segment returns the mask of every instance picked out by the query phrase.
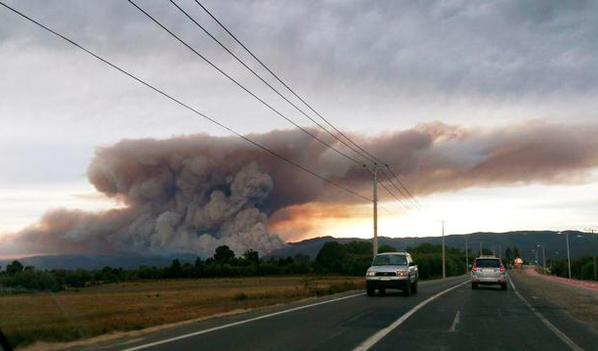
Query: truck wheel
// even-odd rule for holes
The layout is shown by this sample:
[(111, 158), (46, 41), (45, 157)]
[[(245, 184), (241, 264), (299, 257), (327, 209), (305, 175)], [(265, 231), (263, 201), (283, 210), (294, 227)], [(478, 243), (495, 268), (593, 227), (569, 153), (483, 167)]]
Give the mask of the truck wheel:
[(473, 283), (472, 281), (472, 289), (477, 289), (478, 288), (478, 284), (477, 283)]
[(366, 289), (368, 297), (369, 296), (374, 296), (375, 294), (375, 289), (372, 287), (367, 287)]
[(507, 284), (506, 283), (502, 283), (501, 286), (501, 290), (507, 290)]
[(412, 291), (410, 282), (403, 286), (403, 295), (406, 296), (411, 296)]
[(381, 296), (384, 296), (386, 291), (386, 289), (384, 288), (379, 288), (379, 292)]
[(418, 292), (418, 284), (417, 279), (411, 286), (412, 293), (415, 294)]

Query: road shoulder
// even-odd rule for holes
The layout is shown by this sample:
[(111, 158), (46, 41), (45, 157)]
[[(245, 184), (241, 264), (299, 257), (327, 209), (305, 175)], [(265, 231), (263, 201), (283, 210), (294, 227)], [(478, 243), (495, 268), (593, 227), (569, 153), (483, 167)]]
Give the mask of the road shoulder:
[(598, 342), (598, 293), (580, 287), (565, 285), (543, 279), (519, 270), (511, 270), (510, 274), (519, 291), (530, 304), (551, 323), (582, 348), (588, 350), (594, 349)]

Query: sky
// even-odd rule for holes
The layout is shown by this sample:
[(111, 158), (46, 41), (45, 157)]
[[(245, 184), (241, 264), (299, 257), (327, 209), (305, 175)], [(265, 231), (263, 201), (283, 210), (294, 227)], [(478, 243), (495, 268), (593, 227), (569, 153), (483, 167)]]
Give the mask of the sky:
[[(598, 105), (598, 22), (596, 2), (446, 1), (222, 1), (208, 0), (201, 2), (266, 63), (333, 124), (363, 142), (437, 123), (469, 131), (491, 134), (507, 140), (524, 126), (550, 126), (570, 131), (566, 138), (576, 141), (579, 150), (589, 150), (580, 167), (562, 168), (549, 179), (518, 172), (518, 179), (478, 182), (452, 177), (453, 182), (468, 184), (415, 193), (424, 211), (409, 211), (386, 196), (381, 201), (380, 236), (427, 236), (440, 234), (440, 220), (445, 218), (448, 233), (529, 229), (583, 229), (597, 226), (598, 172), (592, 132), (576, 138), (577, 130), (596, 130)], [(88, 178), (88, 168), (100, 148), (110, 148), (124, 139), (154, 138), (164, 140), (198, 134), (227, 138), (231, 134), (167, 100), (3, 8), (0, 8), (0, 177), (0, 236), (11, 237), (40, 220), (45, 213), (60, 208), (97, 212), (131, 205), (100, 190)], [(58, 31), (243, 134), (262, 135), (279, 130), (293, 130), (293, 126), (264, 107), (170, 37), (126, 1), (59, 1), (25, 0), (6, 3)], [(366, 237), (372, 236), (371, 205), (342, 200), (343, 211), (328, 210), (331, 205), (319, 197), (291, 208), (308, 217), (309, 226), (297, 226), (297, 221), (273, 220), (283, 215), (269, 212), (271, 231), (288, 241), (323, 235)], [(247, 72), (167, 1), (138, 1), (140, 5), (225, 70), (300, 124), (310, 128), (314, 125), (291, 108)], [(178, 0), (179, 4), (244, 59), (251, 60), (192, 0)], [(420, 190), (417, 172), (408, 169), (405, 181)], [(449, 152), (478, 143), (446, 144)], [(578, 155), (563, 145), (569, 159)], [(26, 250), (17, 245), (13, 250)]]

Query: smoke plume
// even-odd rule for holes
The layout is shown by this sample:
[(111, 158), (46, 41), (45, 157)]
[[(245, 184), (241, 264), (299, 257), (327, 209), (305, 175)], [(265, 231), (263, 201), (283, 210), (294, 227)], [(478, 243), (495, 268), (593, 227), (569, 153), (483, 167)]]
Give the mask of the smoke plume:
[[(31, 252), (60, 253), (152, 252), (157, 253), (192, 252), (204, 256), (212, 254), (215, 247), (226, 244), (239, 254), (250, 248), (264, 253), (283, 246), (283, 240), (269, 229), (279, 222), (300, 215), (304, 221), (309, 221), (309, 210), (320, 204), (337, 208), (352, 205), (364, 201), (324, 182), (237, 138), (199, 134), (160, 140), (150, 139), (124, 140), (112, 146), (97, 149), (88, 169), (88, 178), (98, 191), (122, 203), (124, 207), (100, 213), (66, 210), (51, 210), (37, 223), (9, 237), (15, 245)], [(562, 125), (534, 122), (489, 129), (458, 127), (437, 122), (417, 126), (412, 129), (369, 137), (352, 135), (363, 147), (384, 160), (398, 172), (413, 194), (420, 196), (478, 186), (517, 185), (531, 183), (569, 183), (587, 181), (592, 169), (598, 166), (598, 125)], [(297, 130), (287, 130), (249, 136), (272, 150), (309, 168), (330, 179), (367, 196), (371, 190), (371, 180), (367, 171)], [(347, 153), (352, 152), (336, 142), (337, 147)], [(314, 130), (323, 140), (328, 137)]]

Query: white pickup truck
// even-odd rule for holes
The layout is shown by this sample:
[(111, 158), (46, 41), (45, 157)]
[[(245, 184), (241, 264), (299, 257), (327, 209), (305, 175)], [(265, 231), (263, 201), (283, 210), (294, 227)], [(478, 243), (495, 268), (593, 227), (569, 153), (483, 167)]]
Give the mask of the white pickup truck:
[(418, 275), (418, 269), (410, 254), (406, 252), (389, 252), (379, 254), (374, 258), (371, 266), (366, 273), (366, 288), (368, 296), (374, 296), (377, 289), (381, 296), (385, 294), (386, 289), (402, 289), (404, 296), (409, 296), (413, 293), (417, 293)]

